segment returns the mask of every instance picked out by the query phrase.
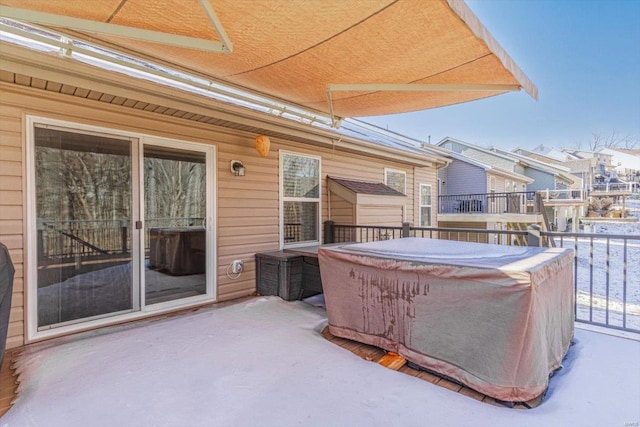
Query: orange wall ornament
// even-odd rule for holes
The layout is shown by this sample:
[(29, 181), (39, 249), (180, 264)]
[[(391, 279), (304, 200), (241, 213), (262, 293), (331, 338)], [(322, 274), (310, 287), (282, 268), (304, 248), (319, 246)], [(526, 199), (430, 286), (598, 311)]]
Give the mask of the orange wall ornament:
[(267, 157), (270, 149), (270, 140), (268, 136), (264, 135), (258, 135), (255, 140), (255, 147), (259, 154), (263, 157)]

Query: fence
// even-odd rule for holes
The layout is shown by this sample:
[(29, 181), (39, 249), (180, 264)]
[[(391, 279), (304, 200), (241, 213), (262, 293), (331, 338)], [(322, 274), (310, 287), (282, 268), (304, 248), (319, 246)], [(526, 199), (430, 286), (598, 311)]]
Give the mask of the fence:
[(640, 235), (619, 235), (576, 233), (544, 232), (531, 227), (528, 231), (514, 230), (492, 230), (430, 227), (413, 227), (404, 222), (402, 227), (343, 225), (325, 221), (325, 243), (352, 242), (366, 242), (407, 237), (416, 237), (478, 242), (493, 241), (500, 244), (531, 246), (539, 246), (546, 241), (555, 241), (556, 246), (574, 249), (574, 286), (576, 299), (575, 310), (576, 321), (616, 329), (640, 333), (640, 261)]

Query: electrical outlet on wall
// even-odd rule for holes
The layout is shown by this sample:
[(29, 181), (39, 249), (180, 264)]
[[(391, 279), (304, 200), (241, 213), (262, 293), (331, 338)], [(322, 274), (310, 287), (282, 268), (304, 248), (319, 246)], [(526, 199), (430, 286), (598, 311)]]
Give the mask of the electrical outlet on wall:
[(232, 273), (234, 274), (238, 274), (242, 272), (244, 264), (242, 260), (234, 260), (232, 263)]

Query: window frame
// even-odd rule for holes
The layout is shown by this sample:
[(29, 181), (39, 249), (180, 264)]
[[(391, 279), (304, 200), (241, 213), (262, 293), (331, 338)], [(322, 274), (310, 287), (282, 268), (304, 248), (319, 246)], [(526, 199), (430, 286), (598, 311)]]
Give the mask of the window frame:
[[(420, 183), (419, 186), (418, 204), (419, 206), (419, 221), (420, 227), (432, 227), (433, 203), (433, 188), (432, 184)], [(423, 192), (422, 191), (423, 187), (429, 187), (429, 193), (431, 204), (424, 204), (422, 197)], [(423, 225), (423, 221), (422, 208), (425, 207), (429, 207), (429, 212), (428, 225)]]
[[(285, 150), (279, 150), (279, 217), (279, 245), (280, 249), (294, 247), (306, 246), (316, 244), (320, 244), (322, 240), (321, 230), (322, 214), (322, 157), (315, 155)], [(318, 198), (294, 197), (286, 197), (284, 191), (284, 160), (285, 156), (294, 156), (315, 159), (318, 161)], [(285, 243), (284, 228), (284, 206), (285, 202), (313, 202), (317, 203), (317, 221), (316, 225), (317, 235), (317, 240), (307, 240), (299, 242), (289, 243)]]
[[(404, 179), (403, 186), (404, 187), (401, 193), (406, 195), (407, 193), (406, 189), (407, 185), (407, 175), (406, 171), (397, 169), (388, 168), (384, 168), (384, 184), (392, 188), (394, 188), (389, 185), (388, 180), (388, 174), (389, 172), (393, 173), (397, 173), (403, 175)], [(399, 191), (401, 190), (396, 190)]]

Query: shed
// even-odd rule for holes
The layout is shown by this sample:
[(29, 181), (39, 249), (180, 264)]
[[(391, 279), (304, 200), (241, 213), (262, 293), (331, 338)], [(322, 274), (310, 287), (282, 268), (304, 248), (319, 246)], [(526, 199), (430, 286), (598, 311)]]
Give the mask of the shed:
[(328, 177), (329, 204), (330, 218), (337, 223), (371, 225), (399, 225), (405, 218), (405, 207), (407, 203), (407, 196), (400, 192), (381, 182), (364, 181), (333, 177)]

